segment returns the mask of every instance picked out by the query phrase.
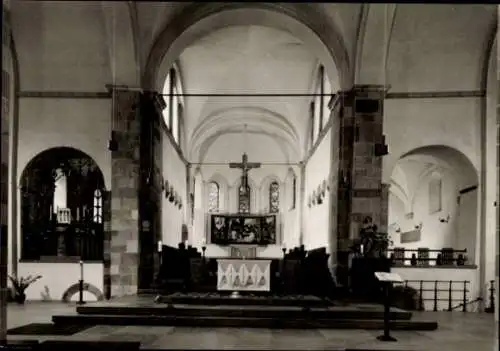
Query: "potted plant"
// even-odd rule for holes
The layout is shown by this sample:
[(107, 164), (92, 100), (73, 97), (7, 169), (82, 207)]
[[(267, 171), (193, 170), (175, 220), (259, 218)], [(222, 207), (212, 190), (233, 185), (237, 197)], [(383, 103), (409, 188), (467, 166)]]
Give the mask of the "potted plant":
[(25, 291), (30, 285), (40, 279), (43, 276), (39, 275), (35, 276), (29, 275), (30, 276), (18, 278), (14, 276), (9, 276), (11, 282), (13, 287), (14, 299), (18, 304), (24, 304), (26, 297)]

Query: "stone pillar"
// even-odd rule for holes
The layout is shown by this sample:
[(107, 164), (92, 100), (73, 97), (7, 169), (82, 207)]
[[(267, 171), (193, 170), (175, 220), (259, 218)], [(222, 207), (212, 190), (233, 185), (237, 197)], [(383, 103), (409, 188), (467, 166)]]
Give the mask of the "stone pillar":
[(138, 108), (140, 93), (116, 87), (110, 87), (113, 101), (112, 116), (112, 140), (111, 144), (112, 154), (111, 172), (112, 176), (111, 193), (111, 218), (110, 263), (111, 297), (136, 294), (138, 289), (139, 237), (139, 203), (138, 199), (140, 171), (140, 128)]
[(299, 200), (298, 207), (300, 212), (299, 213), (299, 246), (303, 245), (304, 241), (304, 216), (305, 208), (304, 210), (306, 199), (305, 201), (306, 171), (306, 164), (302, 161), (299, 166), (300, 166), (300, 185)]
[[(8, 229), (7, 225), (8, 221), (8, 203), (9, 157), (10, 117), (11, 81), (12, 77), (9, 67), (5, 67), (7, 61), (2, 59), (2, 86), (1, 109), (1, 137), (0, 174), (0, 344), (6, 342), (7, 336), (7, 297), (8, 289), (7, 285), (8, 263)], [(8, 10), (8, 2), (4, 1), (3, 5), (2, 38), (3, 52), (10, 52), (10, 14)]]
[[(499, 272), (500, 258), (499, 240), (500, 240), (500, 192), (499, 188), (500, 176), (500, 46), (497, 42), (497, 74), (498, 88), (497, 95), (498, 93), (497, 110), (497, 154), (496, 161), (497, 173), (496, 196), (496, 216), (497, 220), (496, 225), (496, 241), (495, 278), (495, 287), (496, 291), (495, 296), (495, 311), (496, 330), (498, 331), (500, 315), (499, 309), (500, 303), (500, 276)], [(496, 338), (496, 349), (498, 349), (498, 334)], [(497, 38), (500, 31), (500, 26), (497, 30)], [(498, 14), (500, 17), (500, 6), (498, 6)]]
[(359, 228), (364, 218), (370, 216), (375, 224), (382, 230), (387, 230), (387, 206), (388, 194), (382, 194), (388, 191), (382, 184), (382, 157), (386, 152), (383, 131), (383, 103), (386, 90), (381, 86), (356, 86), (352, 90), (341, 94), (342, 109), (340, 115), (339, 175), (338, 180), (338, 265), (343, 268), (344, 277), (339, 277), (340, 281), (346, 284), (348, 252), (353, 239), (357, 237)]

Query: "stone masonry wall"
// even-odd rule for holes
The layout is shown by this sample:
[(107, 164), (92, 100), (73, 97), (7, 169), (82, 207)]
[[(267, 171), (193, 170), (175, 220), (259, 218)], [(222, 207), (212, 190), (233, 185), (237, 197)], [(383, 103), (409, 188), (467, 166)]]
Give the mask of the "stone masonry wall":
[[(375, 149), (377, 144), (384, 144), (383, 129), (383, 105), (384, 93), (380, 86), (359, 86), (350, 91), (342, 93), (342, 107), (340, 127), (339, 164), (338, 213), (338, 245), (337, 249), (340, 281), (346, 283), (348, 251), (352, 240), (356, 237), (364, 217), (370, 216), (381, 231), (387, 231), (388, 190), (388, 186), (382, 184), (382, 156), (375, 156)], [(365, 111), (361, 108), (356, 109), (356, 100), (361, 98), (373, 100), (378, 102), (378, 107), (372, 111)]]
[[(9, 105), (11, 81), (11, 76), (8, 68), (2, 66), (2, 86), (1, 109), (1, 143), (0, 172), (0, 215), (0, 342), (6, 340), (7, 319), (6, 308), (7, 293), (8, 251), (7, 211), (8, 205), (8, 166), (9, 144)], [(3, 50), (10, 51), (10, 25), (10, 15), (6, 3), (4, 2), (2, 18), (2, 39)]]
[(112, 127), (117, 148), (112, 154), (112, 162), (111, 171), (112, 175), (111, 198), (111, 235), (109, 248), (110, 262), (111, 296), (121, 296), (137, 293), (138, 285), (139, 243), (139, 199), (138, 195), (140, 172), (140, 126), (138, 106), (139, 106), (140, 92), (123, 90), (112, 87), (112, 98), (114, 99), (112, 115), (113, 120)]

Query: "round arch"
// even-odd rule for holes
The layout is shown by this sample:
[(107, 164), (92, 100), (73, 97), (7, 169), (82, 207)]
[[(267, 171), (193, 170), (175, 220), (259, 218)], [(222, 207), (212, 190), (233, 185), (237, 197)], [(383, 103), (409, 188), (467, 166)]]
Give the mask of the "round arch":
[(270, 27), (290, 32), (299, 39), (308, 44), (325, 67), (326, 72), (331, 81), (332, 88), (343, 89), (349, 89), (352, 85), (352, 78), (349, 58), (345, 44), (338, 28), (320, 12), (314, 9), (314, 5), (286, 3), (205, 3), (186, 6), (184, 10), (170, 22), (166, 24), (164, 28), (154, 43), (148, 56), (142, 82), (143, 89), (161, 90), (169, 69), (185, 48), (208, 32), (233, 25), (258, 25)]

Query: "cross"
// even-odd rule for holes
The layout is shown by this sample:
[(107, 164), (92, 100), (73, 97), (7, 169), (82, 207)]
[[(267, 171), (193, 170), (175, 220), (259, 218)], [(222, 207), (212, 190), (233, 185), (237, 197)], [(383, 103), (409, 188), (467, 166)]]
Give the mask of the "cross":
[(261, 167), (261, 163), (252, 163), (248, 162), (248, 157), (246, 153), (243, 153), (242, 158), (242, 162), (240, 163), (230, 163), (229, 166), (231, 168), (240, 168), (242, 171), (242, 184), (243, 189), (247, 189), (248, 179), (248, 171), (254, 168), (259, 168)]

